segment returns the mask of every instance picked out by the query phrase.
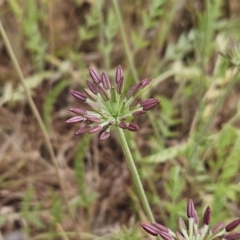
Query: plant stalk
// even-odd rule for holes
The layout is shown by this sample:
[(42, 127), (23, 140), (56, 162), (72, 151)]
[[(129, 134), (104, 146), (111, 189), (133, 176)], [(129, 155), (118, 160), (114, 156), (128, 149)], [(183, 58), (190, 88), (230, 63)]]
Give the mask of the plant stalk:
[(148, 218), (149, 218), (150, 222), (155, 222), (154, 219), (153, 215), (150, 208), (148, 201), (143, 188), (140, 178), (131, 153), (129, 148), (123, 131), (121, 128), (117, 127), (116, 129), (117, 133), (119, 139), (125, 156), (129, 167), (133, 177), (134, 181), (136, 187), (141, 201), (144, 209), (146, 213)]
[(70, 208), (66, 192), (66, 189), (62, 178), (61, 175), (60, 169), (56, 158), (54, 152), (49, 136), (37, 108), (34, 102), (30, 92), (26, 84), (25, 85), (25, 80), (17, 59), (12, 48), (6, 33), (2, 24), (1, 19), (0, 21), (0, 34), (2, 35), (3, 41), (5, 45), (9, 55), (11, 59), (15, 69), (19, 77), (20, 81), (22, 85), (27, 98), (27, 100), (34, 115), (42, 132), (45, 142), (47, 148), (50, 155), (50, 157), (54, 166), (56, 170), (58, 179), (62, 193), (64, 201), (68, 211), (71, 218), (79, 239), (81, 239), (81, 236), (73, 214)]
[(116, 14), (117, 19), (119, 26), (122, 39), (125, 51), (125, 53), (126, 53), (130, 68), (132, 72), (134, 79), (135, 82), (138, 82), (138, 76), (135, 68), (134, 63), (130, 49), (126, 36), (126, 33), (124, 28), (122, 19), (119, 8), (118, 1), (116, 0), (112, 0)]

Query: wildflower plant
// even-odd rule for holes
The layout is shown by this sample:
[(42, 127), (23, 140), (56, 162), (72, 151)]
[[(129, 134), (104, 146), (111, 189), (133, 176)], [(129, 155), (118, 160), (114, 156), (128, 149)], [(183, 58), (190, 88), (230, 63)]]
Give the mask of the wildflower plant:
[(101, 73), (101, 77), (96, 70), (90, 68), (89, 71), (92, 81), (87, 80), (88, 87), (82, 93), (71, 89), (71, 93), (74, 97), (83, 102), (90, 108), (90, 110), (79, 108), (70, 108), (69, 110), (77, 115), (67, 120), (66, 123), (87, 123), (80, 127), (75, 133), (75, 135), (80, 135), (86, 133), (93, 133), (100, 132), (100, 140), (105, 140), (110, 136), (110, 132), (115, 129), (116, 131), (126, 158), (127, 162), (133, 176), (134, 181), (144, 208), (149, 219), (153, 221), (154, 219), (152, 214), (146, 197), (134, 162), (125, 137), (123, 130), (135, 131), (139, 130), (139, 126), (132, 121), (138, 116), (142, 114), (159, 104), (159, 100), (154, 98), (150, 98), (146, 100), (141, 100), (141, 95), (151, 83), (151, 80), (147, 79), (141, 80), (140, 82), (136, 83), (124, 94), (124, 78), (121, 66), (118, 66), (116, 71), (115, 82), (113, 85), (105, 73)]
[(78, 115), (78, 116), (73, 117), (66, 121), (68, 123), (73, 123), (86, 122), (87, 124), (76, 131), (75, 135), (86, 133), (93, 133), (101, 131), (100, 138), (101, 140), (105, 140), (110, 136), (110, 132), (117, 127), (131, 131), (135, 131), (139, 130), (139, 126), (132, 122), (136, 116), (144, 113), (160, 103), (157, 99), (152, 98), (142, 101), (140, 95), (152, 81), (148, 79), (145, 79), (134, 85), (128, 90), (126, 94), (123, 94), (124, 80), (122, 69), (119, 65), (116, 72), (115, 85), (112, 85), (107, 75), (104, 73), (100, 76), (96, 71), (90, 68), (89, 71), (91, 77), (93, 81), (86, 81), (89, 89), (85, 89), (83, 93), (73, 90), (70, 91), (73, 96), (89, 105), (92, 110), (88, 111), (88, 110), (76, 108), (71, 108), (70, 111)]
[(210, 228), (211, 210), (209, 206), (205, 209), (202, 219), (203, 226), (199, 226), (198, 216), (196, 212), (194, 204), (192, 199), (190, 199), (187, 205), (187, 209), (188, 225), (186, 225), (183, 219), (179, 216), (178, 223), (179, 231), (174, 232), (167, 227), (162, 225), (158, 223), (147, 224), (143, 223), (141, 225), (144, 230), (150, 234), (154, 236), (161, 236), (165, 240), (172, 240), (176, 239), (181, 240), (213, 240), (211, 239), (233, 240), (240, 239), (240, 232), (230, 233), (233, 230), (240, 224), (240, 218), (232, 221), (232, 222), (226, 225), (223, 221), (215, 225), (214, 227)]

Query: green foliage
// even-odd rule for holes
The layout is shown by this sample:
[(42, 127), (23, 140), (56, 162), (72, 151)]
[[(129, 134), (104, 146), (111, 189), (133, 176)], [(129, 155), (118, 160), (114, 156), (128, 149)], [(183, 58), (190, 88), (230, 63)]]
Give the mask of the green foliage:
[(177, 166), (173, 166), (169, 172), (168, 178), (166, 183), (165, 185), (166, 191), (169, 196), (171, 200), (171, 203), (167, 202), (165, 203), (166, 207), (170, 214), (170, 218), (168, 220), (168, 226), (175, 227), (176, 227), (176, 220), (179, 216), (179, 212), (184, 208), (185, 203), (178, 200), (181, 198), (181, 195), (185, 185), (184, 178), (182, 175), (180, 167), (176, 165)]
[(134, 29), (131, 33), (132, 40), (134, 43), (135, 51), (137, 51), (146, 47), (149, 45), (149, 41), (148, 41), (144, 39), (139, 37), (137, 32), (134, 31)]
[(169, 160), (172, 160), (177, 157), (183, 155), (183, 154), (189, 145), (189, 143), (184, 143), (182, 144), (181, 144), (171, 147), (161, 150), (160, 151), (156, 153), (143, 158), (142, 159), (141, 161), (148, 163), (155, 163), (155, 164), (159, 163), (163, 163)]
[(98, 34), (99, 38), (98, 49), (102, 54), (104, 61), (104, 67), (109, 70), (111, 63), (111, 54), (114, 47), (114, 40), (118, 32), (117, 33), (118, 27), (118, 23), (116, 19), (115, 13), (113, 8), (110, 8), (105, 15), (103, 10), (104, 6), (104, 1), (102, 0), (96, 2), (96, 8), (98, 12), (98, 16), (99, 22), (98, 20), (99, 28), (99, 32)]
[(28, 223), (25, 230), (29, 233), (31, 233), (32, 226), (33, 227), (35, 227), (39, 229), (43, 229), (44, 228), (44, 224), (42, 222), (40, 218), (40, 213), (42, 208), (41, 203), (37, 202), (36, 203), (35, 205), (32, 204), (34, 199), (35, 192), (33, 188), (31, 186), (27, 191), (24, 197), (22, 204), (21, 211), (21, 215), (25, 220)]
[(111, 45), (110, 41), (112, 41), (116, 35), (117, 34), (118, 24), (115, 18), (114, 10), (112, 9), (110, 9), (106, 17), (106, 23), (104, 25), (105, 34), (106, 38), (110, 45)]
[(15, 0), (9, 0), (9, 4), (16, 17), (18, 21), (21, 21), (21, 25), (23, 33), (26, 38), (26, 41), (24, 41), (28, 50), (30, 51), (33, 63), (33, 64), (38, 70), (42, 70), (43, 68), (44, 55), (46, 51), (47, 45), (43, 38), (39, 28), (39, 22), (42, 21), (43, 17), (43, 12), (39, 10), (38, 2), (36, 1), (28, 0), (24, 3), (25, 7), (24, 12), (19, 2)]
[(181, 34), (179, 38), (177, 43), (169, 43), (169, 46), (168, 44), (165, 56), (165, 60), (172, 61), (181, 60), (189, 53), (194, 50), (193, 43), (193, 39), (194, 39), (193, 35), (193, 31), (190, 31), (188, 34), (184, 33)]
[(179, 166), (173, 166), (169, 173), (168, 180), (166, 184), (166, 190), (168, 194), (174, 202), (175, 201), (181, 196), (181, 193), (184, 188), (184, 182), (183, 177), (180, 172), (181, 170)]
[[(19, 85), (15, 88), (13, 83), (9, 82), (3, 86), (2, 92), (2, 96), (0, 98), (0, 106), (7, 103), (14, 103), (18, 101), (26, 99), (26, 95), (23, 87), (21, 86), (23, 85)], [(47, 71), (43, 71), (41, 72), (36, 74), (29, 77), (25, 79), (25, 83), (28, 89), (32, 92), (34, 92), (34, 89), (42, 83), (43, 81), (51, 76), (51, 73)]]
[(156, 27), (156, 26), (159, 22), (159, 18), (164, 14), (164, 6), (166, 2), (166, 0), (162, 0), (158, 1), (159, 0), (154, 0), (149, 3), (151, 4), (148, 4), (148, 11), (146, 12), (142, 12), (142, 16), (143, 28), (147, 30), (148, 29)]
[(79, 204), (84, 207), (88, 207), (97, 197), (97, 195), (95, 192), (91, 192), (87, 187), (86, 179), (84, 159), (85, 153), (89, 145), (91, 139), (91, 135), (87, 135), (89, 136), (84, 136), (84, 137), (80, 143), (79, 143), (75, 156), (74, 166), (75, 174), (76, 181), (78, 185), (80, 193), (79, 198)]
[(219, 171), (223, 171), (221, 174), (222, 178), (226, 173), (224, 173), (227, 169), (225, 168), (224, 163), (228, 161), (227, 160), (231, 154), (229, 154), (231, 151), (235, 141), (236, 141), (237, 135), (236, 129), (230, 126), (228, 127), (224, 127), (222, 131), (220, 133), (217, 140), (216, 147), (215, 146), (217, 157), (217, 161), (216, 163), (212, 162), (212, 168)]
[(138, 229), (136, 228), (129, 229), (125, 226), (123, 226), (119, 231), (115, 231), (113, 234), (113, 236), (108, 239), (111, 240), (126, 240), (124, 239), (133, 240), (138, 240), (139, 238)]
[(133, 53), (135, 54), (139, 51), (140, 51), (147, 48), (147, 47), (151, 46), (152, 42), (152, 38), (148, 39), (146, 36), (148, 33), (148, 31), (157, 31), (159, 26), (159, 21), (164, 14), (164, 8), (166, 4), (166, 0), (160, 0), (162, 1), (155, 0), (148, 2), (147, 6), (146, 11), (142, 11), (140, 14), (141, 18), (141, 24), (140, 22), (141, 27), (140, 29), (136, 28), (131, 30), (131, 37), (133, 44), (134, 42), (133, 48), (134, 46)]
[(46, 127), (49, 131), (50, 124), (52, 119), (52, 115), (54, 104), (57, 99), (57, 98), (62, 91), (68, 86), (69, 86), (70, 82), (69, 80), (63, 80), (57, 83), (56, 84), (47, 95), (44, 102), (43, 109), (43, 120)]
[(222, 10), (223, 10), (222, 6), (223, 2), (222, 0), (215, 0), (211, 1), (209, 0), (205, 0), (206, 10), (206, 11), (198, 13), (198, 25), (199, 29), (196, 33), (196, 49), (198, 52), (198, 60), (204, 64), (203, 67), (206, 64), (208, 59), (212, 53), (214, 46), (213, 37), (217, 27), (217, 23), (222, 22), (218, 19), (222, 16)]
[(181, 121), (181, 119), (174, 118), (175, 114), (176, 116), (177, 111), (174, 106), (172, 102), (166, 98), (162, 97), (161, 98), (161, 110), (162, 108), (160, 115), (161, 120), (156, 123), (161, 131), (161, 134), (165, 137), (174, 137), (178, 135), (179, 134), (175, 131), (170, 130), (170, 127), (172, 127), (180, 123)]
[(7, 221), (7, 217), (5, 216), (0, 216), (0, 226), (3, 227)]
[(216, 143), (215, 148), (217, 155), (217, 159), (214, 163), (213, 161), (209, 162), (210, 165), (216, 173), (215, 174), (215, 183), (213, 191), (214, 191), (214, 211), (221, 212), (220, 214), (214, 217), (215, 222), (221, 219), (228, 217), (228, 214), (221, 210), (225, 207), (228, 200), (236, 201), (237, 197), (239, 193), (238, 189), (235, 187), (233, 187), (237, 185), (232, 182), (236, 176), (239, 171), (238, 163), (239, 159), (239, 135), (237, 130), (234, 127), (228, 126), (223, 128), (218, 137)]
[(79, 27), (78, 33), (80, 44), (80, 45), (86, 41), (89, 41), (93, 39), (97, 36), (98, 32), (99, 15), (98, 14), (97, 8), (91, 8), (89, 12), (86, 16), (85, 21), (86, 21), (85, 24)]
[(112, 9), (110, 9), (106, 17), (106, 23), (104, 25), (104, 29), (105, 33), (104, 31), (106, 37), (107, 43), (111, 44), (109, 45), (111, 46), (113, 42), (112, 42), (117, 33), (118, 28), (118, 24), (115, 18), (114, 10)]
[(238, 131), (238, 135), (237, 138), (230, 151), (229, 150), (229, 154), (223, 166), (223, 173), (221, 174), (221, 178), (226, 181), (231, 179), (236, 176), (239, 171), (238, 162), (239, 162), (239, 158), (240, 140), (240, 136)]
[(51, 209), (50, 209), (53, 220), (51, 222), (53, 225), (54, 226), (59, 222), (60, 222), (64, 215), (63, 212), (62, 203), (58, 196), (57, 197), (55, 193), (54, 192), (53, 190), (51, 193), (51, 201), (52, 205)]

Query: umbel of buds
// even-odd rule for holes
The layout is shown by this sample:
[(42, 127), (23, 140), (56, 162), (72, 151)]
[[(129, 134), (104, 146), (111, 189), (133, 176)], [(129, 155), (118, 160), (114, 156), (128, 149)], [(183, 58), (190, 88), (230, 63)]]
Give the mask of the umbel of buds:
[(161, 236), (165, 240), (172, 240), (176, 239), (181, 240), (209, 240), (213, 239), (232, 240), (240, 239), (240, 232), (230, 233), (233, 230), (240, 224), (240, 219), (237, 219), (226, 225), (222, 222), (218, 223), (213, 227), (211, 229), (209, 225), (211, 217), (211, 211), (209, 205), (206, 209), (203, 215), (202, 222), (202, 226), (199, 226), (199, 222), (197, 214), (192, 199), (188, 201), (187, 209), (188, 225), (186, 225), (183, 219), (180, 216), (178, 220), (179, 231), (173, 232), (168, 228), (160, 224), (156, 223), (148, 224), (142, 223), (141, 225), (144, 230), (150, 234), (154, 236)]
[(227, 58), (231, 61), (231, 63), (239, 67), (240, 67), (240, 42), (237, 42), (235, 39), (231, 38), (230, 37), (229, 43), (228, 43), (226, 51), (223, 53), (224, 52), (220, 52), (221, 55)]
[(151, 82), (151, 80), (147, 79), (142, 80), (138, 83), (135, 84), (123, 95), (124, 81), (122, 68), (119, 65), (116, 71), (115, 84), (112, 85), (107, 75), (104, 73), (100, 76), (95, 70), (90, 68), (89, 71), (92, 81), (87, 80), (88, 89), (84, 89), (83, 93), (71, 89), (71, 94), (76, 98), (85, 103), (91, 108), (89, 110), (78, 108), (72, 108), (68, 110), (78, 115), (67, 120), (66, 123), (80, 123), (85, 122), (86, 124), (78, 129), (75, 133), (75, 135), (86, 133), (90, 133), (101, 132), (100, 137), (101, 141), (107, 139), (110, 135), (111, 130), (117, 127), (131, 131), (136, 131), (140, 128), (132, 122), (136, 116), (144, 113), (159, 104), (158, 100), (154, 98), (143, 100), (141, 98), (141, 94)]

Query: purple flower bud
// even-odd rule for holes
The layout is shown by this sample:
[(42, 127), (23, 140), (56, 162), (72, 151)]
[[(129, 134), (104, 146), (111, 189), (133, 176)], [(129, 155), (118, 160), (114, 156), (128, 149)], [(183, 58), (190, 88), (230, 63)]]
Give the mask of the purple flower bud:
[(139, 96), (138, 98), (136, 98), (131, 102), (129, 106), (129, 110), (132, 110), (140, 103), (141, 99)]
[(240, 219), (237, 219), (228, 224), (225, 228), (226, 232), (229, 232), (233, 230), (238, 226), (239, 226), (240, 222)]
[(99, 75), (94, 69), (90, 68), (89, 69), (89, 73), (91, 77), (96, 84), (99, 84), (101, 81), (101, 77)]
[(121, 122), (121, 124), (120, 122), (118, 126), (123, 129), (127, 129), (128, 128), (128, 124), (124, 122)]
[(96, 95), (92, 93), (93, 92), (88, 89), (84, 89), (85, 94), (89, 97), (88, 98), (95, 102), (97, 102), (97, 100), (98, 100)]
[(148, 233), (154, 236), (157, 236), (159, 232), (156, 228), (148, 224), (146, 224), (142, 223), (141, 225), (144, 230)]
[(237, 42), (234, 38), (230, 37), (229, 40), (229, 46), (232, 47), (233, 47), (237, 45)]
[(105, 140), (110, 136), (110, 132), (107, 131), (103, 131), (100, 136), (100, 140)]
[(159, 100), (154, 98), (149, 98), (151, 99), (148, 99), (142, 102), (141, 105), (142, 106), (144, 111), (146, 111), (154, 107), (159, 104)]
[(117, 84), (122, 80), (123, 76), (123, 72), (121, 66), (119, 65), (116, 71), (116, 78), (115, 79)]
[(93, 126), (89, 132), (90, 133), (94, 133), (99, 131), (102, 130), (102, 126), (94, 126), (94, 128)]
[(77, 114), (82, 115), (86, 114), (87, 111), (83, 109), (75, 108), (70, 108), (69, 111), (70, 111)]
[(131, 123), (130, 123), (127, 128), (129, 131), (134, 131), (132, 132), (137, 131), (139, 130), (139, 129), (138, 125)]
[(144, 79), (140, 81), (142, 89), (149, 85), (150, 84), (152, 80), (146, 79)]
[(240, 232), (236, 232), (238, 233), (232, 233), (225, 235), (224, 239), (227, 240), (235, 240), (240, 238)]
[(153, 223), (151, 224), (159, 230), (163, 232), (169, 233), (169, 229), (163, 225), (162, 225), (158, 223)]
[(195, 235), (200, 234), (201, 235), (204, 231), (205, 229), (206, 228), (202, 227), (201, 228), (197, 230), (198, 229), (194, 230), (194, 234), (197, 234)]
[(88, 81), (86, 81), (89, 88), (92, 92), (93, 93), (96, 95), (99, 91), (97, 87), (98, 86), (93, 85), (95, 84), (91, 82), (87, 80)]
[(205, 211), (203, 217), (203, 223), (207, 225), (209, 225), (211, 217), (211, 210), (209, 206), (208, 206)]
[(185, 238), (178, 232), (176, 232), (176, 235), (179, 240), (185, 240)]
[(179, 216), (178, 223), (179, 229), (180, 229), (182, 233), (185, 229), (185, 232), (187, 230), (184, 220), (180, 217)]
[(101, 121), (102, 120), (97, 117), (93, 115), (88, 114), (84, 116), (85, 118), (92, 122), (98, 122), (96, 123), (101, 122)]
[(100, 86), (99, 87), (99, 91), (102, 98), (105, 102), (109, 100), (109, 96), (105, 89)]
[(225, 223), (223, 222), (221, 222), (217, 224), (212, 228), (211, 232), (212, 231), (214, 233), (216, 233), (223, 229), (225, 227)]
[(190, 199), (188, 200), (187, 209), (187, 214), (188, 218), (193, 218), (195, 210), (194, 204), (192, 199)]
[(126, 94), (126, 98), (129, 99), (130, 97), (134, 97), (134, 96), (141, 88), (141, 83), (137, 83), (136, 85), (136, 83), (132, 85)]
[(85, 118), (81, 116), (76, 116), (74, 117), (73, 117), (67, 120), (66, 123), (74, 123), (81, 122), (85, 120)]
[(83, 134), (89, 131), (91, 128), (90, 126), (83, 126), (82, 128), (78, 129), (75, 133), (75, 135), (78, 135)]
[(219, 52), (222, 56), (227, 58), (235, 65), (240, 66), (240, 43), (235, 40), (236, 39), (230, 38), (227, 48), (225, 52), (226, 53)]
[(139, 110), (134, 112), (133, 112), (132, 116), (134, 117), (145, 113), (147, 111)]
[(172, 240), (173, 239), (171, 235), (165, 232), (161, 231), (159, 231), (159, 235), (165, 240)]
[(193, 218), (195, 223), (197, 224), (198, 222), (197, 216), (193, 201), (192, 199), (189, 199), (187, 207), (187, 214), (188, 218)]
[(74, 90), (70, 90), (70, 93), (76, 98), (81, 100), (85, 102), (87, 98), (86, 95), (80, 92)]
[(107, 90), (111, 88), (111, 84), (109, 79), (107, 75), (104, 73), (102, 73), (102, 81), (103, 87), (106, 91)]
[(118, 83), (117, 81), (117, 85), (116, 88), (118, 93), (121, 94), (123, 89), (124, 82), (124, 78), (122, 77)]

